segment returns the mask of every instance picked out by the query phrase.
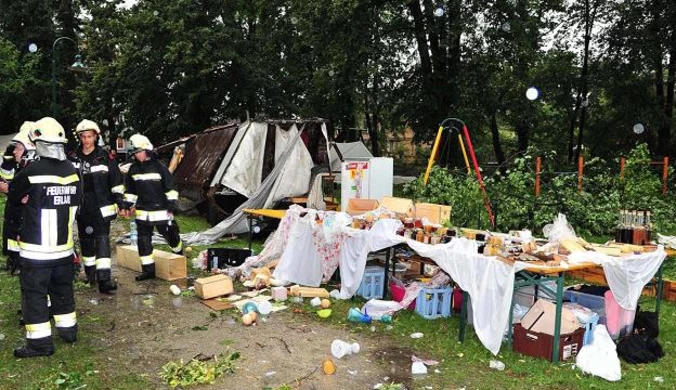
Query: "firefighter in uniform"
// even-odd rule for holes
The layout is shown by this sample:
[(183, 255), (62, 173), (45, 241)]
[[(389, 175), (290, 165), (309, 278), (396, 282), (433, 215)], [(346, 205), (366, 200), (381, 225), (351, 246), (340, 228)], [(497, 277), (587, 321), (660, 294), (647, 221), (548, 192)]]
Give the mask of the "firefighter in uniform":
[[(67, 142), (65, 130), (55, 119), (47, 117), (37, 121), (28, 138), (36, 145), (36, 160), (16, 175), (9, 193), (9, 201), (14, 202), (26, 202), (23, 210), (23, 224), (20, 230), (20, 282), (22, 294), (22, 308), (26, 325), (26, 346), (14, 350), (14, 356), (21, 358), (52, 355), (54, 350), (50, 320), (50, 313), (54, 318), (57, 334), (65, 341), (71, 343), (77, 340), (77, 326), (73, 287), (73, 224), (81, 199), (80, 181), (76, 170), (66, 158), (64, 147)], [(52, 302), (50, 311), (47, 304), (48, 293)]]
[[(3, 227), (3, 253), (7, 258), (6, 267), (13, 275), (18, 267), (20, 249), (18, 243), (19, 228), (22, 222), (22, 202), (15, 203), (8, 200), (5, 207)], [(13, 178), (15, 173), (17, 173), (34, 159), (35, 151), (35, 146), (29, 139), (29, 132), (34, 128), (34, 122), (24, 122), (16, 136), (12, 140), (14, 165), (11, 169)], [(0, 182), (0, 192), (7, 193), (11, 187), (11, 180)]]
[(117, 285), (112, 281), (111, 270), (110, 224), (117, 216), (118, 208), (122, 206), (124, 187), (119, 167), (113, 157), (96, 143), (102, 132), (96, 123), (85, 119), (76, 126), (76, 133), (80, 141), (80, 147), (70, 156), (73, 163), (80, 173), (83, 184), (83, 201), (77, 217), (78, 232), (81, 248), (81, 254), (88, 282), (93, 285), (97, 280), (100, 293), (109, 293), (117, 289)]
[(131, 166), (126, 176), (125, 185), (125, 204), (121, 214), (127, 217), (131, 216), (131, 208), (135, 206), (135, 215), (138, 232), (138, 251), (142, 266), (142, 273), (136, 277), (138, 281), (155, 278), (155, 266), (152, 254), (153, 250), (151, 238), (154, 228), (166, 239), (173, 253), (183, 254), (183, 246), (179, 233), (179, 227), (173, 219), (178, 193), (173, 187), (173, 180), (171, 174), (163, 164), (151, 156), (153, 146), (145, 136), (136, 133), (130, 139), (132, 153), (136, 161)]

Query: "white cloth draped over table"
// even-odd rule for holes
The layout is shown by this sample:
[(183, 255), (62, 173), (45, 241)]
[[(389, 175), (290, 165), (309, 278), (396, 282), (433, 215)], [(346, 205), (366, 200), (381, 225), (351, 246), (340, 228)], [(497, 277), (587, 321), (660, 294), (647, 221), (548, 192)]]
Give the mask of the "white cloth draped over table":
[(638, 300), (644, 287), (655, 275), (666, 257), (666, 252), (661, 244), (656, 251), (626, 256), (620, 258), (616, 257), (612, 257), (598, 252), (576, 252), (568, 256), (568, 260), (570, 264), (582, 262), (593, 262), (602, 266), (609, 286), (617, 302), (623, 309), (630, 310), (636, 310)]
[[(331, 214), (309, 209), (304, 217), (298, 218), (298, 209), (290, 213), (286, 212), (289, 218), (296, 218), (296, 222), (291, 222), (288, 240), (284, 245), (275, 245), (284, 248), (280, 261), (273, 274), (274, 278), (310, 286), (319, 286), (322, 279), (327, 280), (335, 269), (323, 267), (321, 263), (338, 257), (341, 275), (340, 298), (348, 298), (354, 295), (362, 280), (369, 252), (381, 250), (400, 243), (405, 243), (422, 256), (430, 258), (454, 280), (470, 296), (473, 307), (473, 325), (479, 339), (485, 347), (495, 355), (499, 352), (503, 336), (507, 329), (514, 285), (514, 274), (529, 265), (523, 263), (507, 264), (492, 257), (488, 257), (477, 253), (477, 245), (475, 241), (462, 238), (455, 239), (448, 244), (430, 245), (407, 239), (396, 234), (397, 229), (402, 226), (400, 220), (384, 219), (376, 221), (370, 230), (357, 230), (346, 226), (345, 214), (335, 218), (336, 223), (329, 225), (315, 221), (318, 212), (325, 216)], [(571, 256), (571, 263), (582, 261), (592, 261), (603, 266), (611, 289), (618, 303), (625, 309), (635, 308), (643, 286), (653, 277), (666, 256), (663, 247), (654, 252), (620, 258), (614, 258), (593, 252), (577, 253)], [(317, 241), (335, 244), (318, 248)]]

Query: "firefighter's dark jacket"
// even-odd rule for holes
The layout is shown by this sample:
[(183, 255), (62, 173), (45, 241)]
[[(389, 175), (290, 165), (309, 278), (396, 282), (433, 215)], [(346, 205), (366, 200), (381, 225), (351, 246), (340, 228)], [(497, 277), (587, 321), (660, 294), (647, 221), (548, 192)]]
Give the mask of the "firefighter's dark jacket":
[(20, 254), (22, 261), (31, 266), (56, 266), (71, 263), (73, 251), (73, 222), (81, 201), (82, 192), (81, 185), (77, 172), (70, 161), (41, 157), (19, 172), (15, 177), (9, 193), (8, 200), (15, 203), (27, 198), (27, 203), (22, 207), (23, 215), (23, 224), (20, 230)]
[(123, 206), (124, 187), (121, 174), (119, 168), (115, 159), (102, 148), (97, 146), (92, 153), (94, 154), (92, 161), (88, 162), (80, 148), (70, 154), (69, 157), (75, 167), (79, 172), (83, 185), (84, 191), (83, 198), (85, 202), (94, 202), (94, 205), (87, 204), (83, 205), (82, 212), (90, 212), (94, 209), (98, 209), (100, 215), (106, 223), (116, 218), (118, 209)]
[(168, 220), (167, 211), (174, 212), (176, 208), (176, 202), (178, 198), (178, 192), (174, 189), (172, 176), (168, 169), (160, 162), (154, 159), (151, 159), (146, 161), (133, 163), (126, 176), (125, 183), (125, 209), (128, 209), (135, 205), (136, 209), (136, 217), (137, 221), (143, 221), (151, 224), (160, 223)]

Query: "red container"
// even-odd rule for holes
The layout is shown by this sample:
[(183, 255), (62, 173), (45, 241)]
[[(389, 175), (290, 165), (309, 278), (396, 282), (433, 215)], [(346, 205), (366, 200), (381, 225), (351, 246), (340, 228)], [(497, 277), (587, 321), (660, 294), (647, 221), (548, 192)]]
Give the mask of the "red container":
[[(406, 291), (404, 288), (399, 285), (394, 283), (390, 283), (389, 285), (391, 293), (393, 300), (397, 302), (401, 302), (403, 299), (405, 295)], [(408, 307), (407, 310), (415, 310), (416, 304), (416, 300), (414, 299)]]
[[(546, 334), (527, 330), (520, 323), (514, 324), (513, 343), (514, 351), (525, 355), (542, 358), (547, 360), (552, 361), (552, 357), (554, 337)], [(559, 351), (559, 360), (564, 361), (572, 358), (573, 360), (583, 345), (583, 341), (585, 328), (579, 328), (572, 333), (560, 336)]]
[(461, 312), (463, 297), (462, 291), (459, 287), (455, 287), (453, 290), (452, 298), (453, 308), (453, 312), (457, 313)]

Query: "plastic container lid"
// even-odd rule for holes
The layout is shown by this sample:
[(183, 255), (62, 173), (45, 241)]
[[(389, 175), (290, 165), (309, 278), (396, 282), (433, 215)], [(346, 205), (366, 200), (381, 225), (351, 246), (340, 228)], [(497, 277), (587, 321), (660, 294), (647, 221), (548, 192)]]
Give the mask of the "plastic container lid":
[(258, 305), (258, 309), (257, 311), (262, 315), (267, 315), (271, 313), (273, 308), (271, 303), (268, 301), (261, 301)]

